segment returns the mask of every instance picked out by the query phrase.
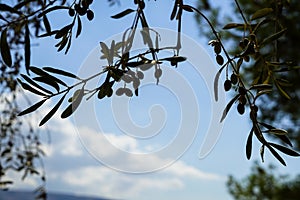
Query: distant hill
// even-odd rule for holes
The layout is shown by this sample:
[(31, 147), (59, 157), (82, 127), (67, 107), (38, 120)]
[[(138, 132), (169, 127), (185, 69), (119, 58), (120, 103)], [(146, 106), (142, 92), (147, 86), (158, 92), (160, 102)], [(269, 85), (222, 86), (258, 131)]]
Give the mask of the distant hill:
[[(25, 191), (1, 191), (0, 189), (0, 200), (34, 200), (35, 198), (34, 194), (33, 192)], [(83, 196), (72, 195), (60, 194), (52, 193), (48, 193), (48, 200), (110, 200), (106, 198), (85, 197)]]

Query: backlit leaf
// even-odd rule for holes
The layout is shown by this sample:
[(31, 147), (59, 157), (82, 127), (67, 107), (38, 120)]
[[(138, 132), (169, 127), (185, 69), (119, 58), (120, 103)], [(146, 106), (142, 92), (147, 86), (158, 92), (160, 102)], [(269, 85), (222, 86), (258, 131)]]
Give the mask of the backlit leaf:
[(264, 45), (269, 43), (273, 41), (278, 39), (284, 35), (287, 30), (288, 29), (284, 29), (266, 38), (261, 42), (260, 46), (264, 46)]
[(77, 27), (76, 38), (81, 34), (82, 28), (82, 23), (80, 18), (78, 15), (77, 20)]
[(228, 24), (227, 24), (222, 28), (225, 29), (239, 28), (243, 28), (244, 26), (244, 24), (236, 23), (230, 23)]
[(60, 91), (60, 88), (57, 82), (56, 82), (50, 78), (45, 76), (41, 77), (34, 77), (33, 80), (43, 83), (52, 87), (58, 92)]
[(37, 88), (41, 90), (46, 93), (50, 94), (54, 94), (52, 92), (39, 85), (27, 76), (23, 74), (21, 74), (22, 78), (24, 78), (28, 83)]
[(252, 15), (251, 20), (253, 20), (261, 18), (266, 16), (273, 12), (273, 9), (271, 8), (265, 8), (258, 10)]

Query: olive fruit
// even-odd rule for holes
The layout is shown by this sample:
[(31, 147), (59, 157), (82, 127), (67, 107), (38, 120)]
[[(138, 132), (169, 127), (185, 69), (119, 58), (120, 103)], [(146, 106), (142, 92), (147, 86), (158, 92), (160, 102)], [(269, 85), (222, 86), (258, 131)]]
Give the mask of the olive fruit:
[(162, 71), (159, 67), (157, 70), (156, 68), (155, 74), (155, 78), (157, 78), (161, 77), (162, 73)]
[(237, 107), (237, 109), (239, 113), (239, 114), (243, 115), (245, 111), (245, 106), (243, 104), (239, 103)]
[(125, 89), (123, 88), (118, 88), (116, 91), (116, 95), (119, 96), (123, 95), (125, 93)]
[(244, 105), (246, 104), (247, 100), (245, 96), (246, 95), (241, 95), (239, 98), (239, 102)]
[(140, 71), (138, 71), (137, 74), (136, 74), (139, 79), (143, 79), (144, 78), (144, 74)]
[(233, 73), (230, 78), (231, 82), (233, 85), (237, 84), (238, 80), (237, 75)]
[(216, 60), (219, 65), (223, 65), (224, 61), (224, 59), (221, 55), (217, 55), (216, 58)]
[(94, 12), (92, 10), (88, 10), (87, 13), (87, 17), (89, 21), (92, 21), (94, 18)]
[(230, 80), (227, 79), (224, 83), (224, 89), (225, 91), (229, 91), (230, 90), (232, 85)]
[(75, 10), (71, 8), (68, 10), (68, 12), (69, 16), (73, 17), (75, 14)]
[(244, 87), (240, 86), (238, 90), (239, 94), (242, 95), (246, 95), (247, 91)]

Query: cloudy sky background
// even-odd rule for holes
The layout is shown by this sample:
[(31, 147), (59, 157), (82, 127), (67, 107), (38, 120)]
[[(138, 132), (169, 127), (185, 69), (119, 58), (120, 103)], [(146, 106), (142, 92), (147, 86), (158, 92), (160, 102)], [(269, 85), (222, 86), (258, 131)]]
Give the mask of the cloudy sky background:
[[(198, 75), (191, 64), (185, 63), (174, 70), (177, 74), (181, 75), (193, 92), (197, 102), (199, 119), (192, 118), (184, 126), (191, 127), (195, 122), (199, 124), (196, 134), (187, 149), (179, 159), (168, 162), (156, 153), (145, 162), (132, 156), (123, 156), (106, 144), (107, 140), (120, 149), (134, 154), (143, 153), (150, 154), (171, 144), (178, 136), (177, 131), (182, 121), (180, 108), (187, 109), (192, 106), (182, 105), (178, 99), (179, 95), (187, 96), (186, 91), (182, 91), (178, 95), (168, 88), (168, 82), (178, 83), (175, 76), (168, 76), (167, 68), (161, 79), (167, 80), (165, 88), (163, 80), (161, 85), (156, 85), (153, 77), (153, 84), (149, 84), (142, 87), (139, 96), (130, 99), (128, 108), (132, 122), (136, 124), (139, 129), (147, 127), (145, 133), (150, 134), (152, 129), (148, 125), (157, 131), (157, 135), (143, 139), (130, 137), (123, 133), (131, 129), (120, 125), (121, 121), (117, 121), (114, 115), (119, 114), (112, 109), (110, 99), (92, 101), (94, 108), (94, 112), (85, 114), (81, 121), (72, 118), (61, 120), (59, 114), (68, 104), (63, 105), (56, 115), (48, 122), (41, 132), (47, 155), (44, 160), (45, 168), (47, 175), (47, 187), (49, 191), (107, 197), (121, 199), (212, 199), (231, 199), (226, 190), (225, 184), (227, 176), (231, 174), (237, 177), (243, 177), (249, 172), (252, 162), (259, 159), (259, 143), (254, 141), (253, 156), (250, 162), (245, 157), (245, 143), (250, 127), (245, 116), (240, 116), (233, 110), (229, 113), (217, 144), (206, 157), (199, 159), (199, 153), (206, 135), (212, 115), (211, 110), (212, 101), (205, 80)], [(122, 2), (121, 6), (108, 7), (106, 1), (96, 1), (93, 5), (96, 14), (93, 22), (84, 21), (82, 35), (74, 41), (68, 55), (57, 54), (53, 39), (43, 39), (39, 41), (39, 45), (33, 48), (32, 64), (36, 66), (50, 66), (57, 67), (77, 73), (81, 69), (88, 73), (89, 71), (86, 65), (91, 64), (88, 59), (97, 47), (100, 41), (105, 41), (113, 35), (120, 33), (130, 26), (133, 16), (128, 16), (121, 20), (113, 20), (108, 17), (129, 7), (134, 8), (131, 2)], [(170, 7), (174, 1), (148, 1), (146, 9), (146, 14), (149, 19), (150, 26), (176, 30), (176, 22), (169, 22)], [(184, 14), (183, 32), (201, 46), (207, 50), (208, 55), (213, 59), (212, 49), (207, 45), (207, 40), (199, 37), (198, 27), (191, 13)], [(291, 158), (284, 157), (289, 167), (283, 167), (266, 151), (266, 164), (271, 163), (278, 165), (279, 173), (299, 174), (299, 160)], [(113, 169), (100, 159), (107, 159), (126, 169), (147, 169), (163, 165), (162, 169), (147, 173), (128, 173)], [(57, 100), (44, 105), (38, 114), (32, 114), (34, 122), (37, 126), (42, 116), (47, 113)], [(24, 182), (18, 182), (14, 188), (31, 189), (38, 184), (34, 179), (29, 179)], [(60, 13), (51, 16), (58, 19), (53, 26), (61, 26), (69, 22), (70, 18)], [(96, 117), (101, 127), (101, 132), (98, 127), (90, 126), (89, 122)], [(206, 66), (212, 64), (204, 59), (199, 65), (217, 70), (217, 66)], [(223, 7), (229, 10), (231, 1), (222, 1)], [(50, 131), (50, 144), (47, 137), (46, 129)], [(142, 132), (132, 134), (142, 137)], [(37, 97), (31, 97), (33, 102), (37, 101)], [(217, 126), (218, 121), (214, 122)]]

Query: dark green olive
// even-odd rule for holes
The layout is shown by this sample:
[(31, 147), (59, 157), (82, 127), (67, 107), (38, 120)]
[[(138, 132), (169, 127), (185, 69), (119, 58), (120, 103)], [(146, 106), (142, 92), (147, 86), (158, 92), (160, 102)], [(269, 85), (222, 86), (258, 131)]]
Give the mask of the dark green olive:
[(230, 80), (227, 79), (224, 83), (224, 89), (225, 91), (229, 91), (230, 90), (232, 85)]
[(246, 95), (247, 91), (244, 87), (240, 86), (238, 90), (239, 94), (242, 95)]
[(224, 59), (221, 55), (217, 55), (216, 58), (216, 60), (219, 65), (223, 65), (224, 61)]
[(87, 13), (87, 17), (89, 21), (92, 21), (94, 18), (94, 12), (92, 10), (88, 10)]
[(231, 82), (233, 85), (237, 84), (238, 80), (237, 75), (233, 73), (230, 78)]
[(243, 104), (239, 103), (237, 107), (237, 109), (239, 113), (239, 114), (243, 115), (245, 111), (245, 106)]
[(68, 12), (69, 16), (73, 17), (75, 14), (75, 10), (71, 8), (68, 10)]

